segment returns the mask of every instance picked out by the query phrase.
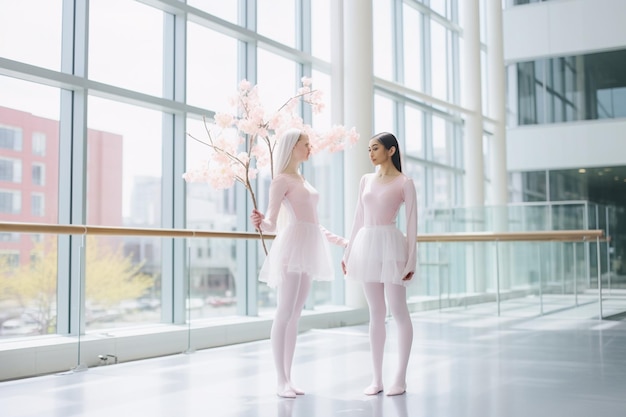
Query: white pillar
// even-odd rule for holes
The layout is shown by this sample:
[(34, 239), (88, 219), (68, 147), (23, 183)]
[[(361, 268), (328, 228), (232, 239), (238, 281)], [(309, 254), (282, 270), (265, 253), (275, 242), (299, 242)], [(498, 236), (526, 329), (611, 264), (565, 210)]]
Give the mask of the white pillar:
[(493, 204), (500, 207), (508, 204), (508, 187), (506, 143), (506, 113), (505, 72), (503, 45), (502, 12), (501, 0), (487, 0), (485, 4), (486, 8), (487, 42), (487, 60), (489, 84), (489, 115), (495, 122), (493, 136), (490, 145), (490, 163), (491, 169), (490, 176), (493, 192)]
[[(480, 20), (479, 0), (464, 0), (464, 9), (462, 21), (463, 33), (463, 65), (462, 104), (467, 111), (464, 115), (465, 119), (464, 130), (464, 166), (465, 170), (464, 185), (464, 206), (469, 212), (467, 218), (474, 219), (475, 223), (469, 223), (466, 227), (468, 231), (482, 231), (482, 224), (484, 201), (484, 168), (483, 145), (483, 131), (481, 73)], [(485, 268), (485, 254), (483, 244), (466, 246), (467, 256), (467, 272), (466, 283), (468, 291), (482, 292), (486, 289)]]
[[(367, 154), (368, 140), (372, 136), (373, 118), (373, 35), (372, 0), (343, 0), (344, 45), (343, 50), (343, 70), (344, 101), (343, 105), (344, 125), (348, 127), (354, 126), (361, 137), (357, 144), (344, 152), (344, 201), (346, 225), (346, 237), (349, 238), (352, 227), (357, 198), (360, 179), (364, 174), (373, 170)], [(363, 295), (361, 285), (346, 281), (346, 306), (358, 308), (366, 306), (366, 301)]]
[[(495, 207), (493, 215), (493, 224), (492, 228), (494, 232), (503, 232), (508, 230), (508, 181), (506, 143), (506, 99), (505, 76), (506, 70), (504, 61), (502, 17), (502, 0), (486, 0), (485, 5), (487, 41), (487, 70), (489, 82), (488, 89), (489, 104), (488, 115), (494, 120), (493, 134), (489, 143), (490, 149), (490, 177), (492, 189), (492, 203)], [(500, 245), (498, 269), (499, 288), (503, 290), (510, 289), (512, 271), (509, 253), (510, 245)]]
[(464, 164), (465, 170), (464, 193), (464, 206), (470, 209), (484, 206), (484, 190), (483, 131), (481, 87), (480, 21), (479, 0), (465, 0), (465, 4), (462, 23), (463, 29), (463, 52), (464, 64), (462, 68), (465, 76), (462, 88), (462, 104), (468, 111), (465, 115), (464, 138)]

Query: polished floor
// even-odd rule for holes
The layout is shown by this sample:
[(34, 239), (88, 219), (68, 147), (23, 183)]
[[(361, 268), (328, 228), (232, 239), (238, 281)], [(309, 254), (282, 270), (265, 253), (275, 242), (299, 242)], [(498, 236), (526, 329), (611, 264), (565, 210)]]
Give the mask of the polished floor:
[[(307, 393), (294, 400), (278, 398), (275, 393), (273, 368), (268, 340), (127, 363), (90, 368), (86, 371), (24, 379), (0, 383), (0, 417), (62, 416), (103, 417), (149, 416), (256, 417), (381, 417), (474, 417), (557, 416), (580, 417), (626, 416), (626, 321), (574, 317), (568, 314), (534, 315), (509, 313), (525, 309), (510, 307), (499, 317), (484, 313), (479, 308), (424, 312), (413, 314), (415, 334), (406, 395), (393, 397), (364, 395), (360, 392), (369, 382), (369, 350), (366, 326), (307, 331), (299, 336), (293, 380)], [(386, 355), (386, 380), (390, 381), (395, 363), (395, 325), (390, 319)]]

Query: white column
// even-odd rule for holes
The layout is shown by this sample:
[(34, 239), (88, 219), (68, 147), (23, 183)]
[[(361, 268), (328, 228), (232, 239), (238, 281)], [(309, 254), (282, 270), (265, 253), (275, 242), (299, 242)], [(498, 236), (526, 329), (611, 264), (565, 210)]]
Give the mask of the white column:
[[(483, 124), (482, 109), (481, 66), (480, 43), (480, 21), (479, 0), (464, 0), (464, 10), (462, 19), (463, 35), (463, 62), (462, 105), (467, 111), (464, 115), (464, 166), (465, 170), (464, 185), (464, 205), (469, 212), (467, 217), (474, 220), (477, 224), (472, 223), (467, 225), (467, 231), (482, 230), (475, 227), (482, 224), (479, 219), (483, 216), (484, 198)], [(486, 286), (485, 271), (485, 254), (483, 245), (466, 245), (467, 257), (467, 290), (480, 292), (484, 291)]]
[(508, 203), (508, 186), (506, 144), (506, 113), (505, 72), (503, 45), (502, 12), (501, 0), (487, 0), (485, 4), (486, 10), (487, 38), (487, 58), (489, 85), (489, 115), (495, 122), (493, 136), (490, 145), (490, 162), (491, 170), (490, 175), (493, 192), (493, 205), (504, 206)]
[[(508, 182), (506, 144), (506, 106), (505, 69), (503, 45), (502, 10), (502, 0), (486, 0), (485, 5), (487, 41), (487, 69), (489, 82), (488, 89), (489, 104), (488, 115), (494, 120), (493, 133), (489, 144), (490, 148), (490, 177), (492, 189), (492, 204), (496, 206), (493, 215), (493, 232), (503, 232), (508, 230)], [(512, 271), (508, 245), (500, 245), (498, 277), (500, 289), (505, 290), (510, 289)]]
[[(357, 144), (344, 153), (344, 202), (346, 225), (346, 237), (349, 238), (352, 227), (357, 198), (360, 179), (364, 174), (373, 170), (367, 154), (368, 140), (372, 136), (373, 118), (373, 48), (372, 29), (373, 25), (372, 10), (372, 0), (343, 0), (344, 43), (343, 52), (343, 83), (344, 101), (343, 105), (344, 123), (347, 127), (355, 127), (361, 137)], [(357, 308), (367, 306), (362, 291), (361, 285), (346, 281), (346, 306)]]
[(461, 70), (464, 72), (464, 82), (462, 86), (462, 104), (468, 111), (465, 115), (464, 138), (464, 166), (465, 170), (464, 193), (464, 206), (471, 209), (484, 206), (484, 169), (482, 141), (483, 131), (481, 88), (480, 27), (479, 0), (465, 0), (465, 4), (462, 23), (463, 29), (463, 51), (464, 64)]

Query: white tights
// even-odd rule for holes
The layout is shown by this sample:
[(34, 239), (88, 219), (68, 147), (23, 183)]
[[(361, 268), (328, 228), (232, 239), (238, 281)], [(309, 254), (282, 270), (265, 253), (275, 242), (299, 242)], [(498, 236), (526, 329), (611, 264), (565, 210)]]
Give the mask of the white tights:
[(373, 376), (372, 383), (363, 392), (368, 395), (375, 395), (383, 390), (383, 380), (382, 369), (386, 331), (385, 322), (387, 311), (385, 300), (385, 292), (391, 312), (395, 320), (398, 332), (398, 349), (399, 357), (398, 366), (395, 378), (390, 390), (387, 391), (387, 395), (400, 395), (406, 391), (406, 374), (413, 337), (413, 328), (406, 300), (406, 287), (395, 284), (373, 283), (364, 283), (364, 292), (369, 306), (370, 318), (369, 331), (373, 370)]
[(282, 397), (295, 398), (297, 394), (305, 394), (291, 383), (291, 369), (295, 350), (299, 319), (310, 290), (312, 282), (311, 278), (305, 274), (291, 273), (285, 275), (278, 289), (278, 296), (276, 313), (271, 330), (271, 342), (277, 377), (277, 394)]

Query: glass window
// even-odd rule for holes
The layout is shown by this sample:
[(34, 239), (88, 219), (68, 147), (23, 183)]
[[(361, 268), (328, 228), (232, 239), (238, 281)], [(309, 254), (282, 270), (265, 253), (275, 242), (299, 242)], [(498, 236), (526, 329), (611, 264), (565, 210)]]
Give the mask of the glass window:
[(297, 18), (294, 0), (257, 0), (257, 33), (294, 48), (296, 47), (296, 28)]
[(431, 9), (435, 12), (443, 16), (447, 16), (447, 0), (430, 0), (429, 4)]
[(21, 210), (21, 192), (14, 190), (0, 190), (0, 213), (5, 214), (20, 214)]
[[(188, 22), (187, 45), (187, 84), (186, 95), (188, 104), (216, 111), (227, 111), (230, 99), (236, 92), (238, 82), (237, 59), (238, 46), (236, 40), (192, 22)], [(207, 53), (207, 45), (211, 45), (211, 53)]]
[[(8, 77), (0, 77), (0, 149), (0, 160), (12, 160), (11, 164), (4, 163), (0, 170), (5, 178), (11, 177), (15, 181), (23, 183), (28, 187), (32, 184), (37, 185), (37, 192), (45, 195), (45, 219), (38, 218), (34, 221), (54, 223), (58, 222), (58, 209), (59, 183), (58, 179), (59, 165), (58, 151), (60, 90), (45, 86)], [(5, 197), (3, 213), (12, 213), (11, 221), (33, 221), (29, 204), (30, 198), (28, 192), (25, 196), (25, 208), (22, 213), (21, 196)]]
[(3, 149), (15, 151), (22, 151), (22, 129), (6, 126), (0, 126), (0, 149)]
[(162, 116), (161, 112), (94, 97), (89, 97), (87, 155), (87, 223), (97, 225), (155, 227), (161, 227), (162, 126)]
[[(190, 256), (190, 265), (189, 270), (192, 293), (189, 307), (193, 318), (202, 318), (236, 314), (236, 294), (235, 278), (237, 274), (237, 253), (233, 250), (237, 243), (226, 239), (190, 239), (188, 243)], [(186, 187), (186, 228), (194, 230), (237, 230), (236, 191), (242, 191), (242, 184), (236, 183), (225, 189), (213, 188), (208, 182), (187, 182)], [(187, 133), (200, 141), (188, 140), (186, 150), (186, 165), (188, 169), (195, 169), (208, 161), (210, 153), (208, 146), (201, 143), (209, 141), (206, 129), (210, 130), (213, 137), (218, 138), (219, 129), (213, 124), (205, 125), (202, 120), (187, 118)]]
[(264, 104), (267, 111), (272, 112), (277, 110), (285, 103), (287, 99), (293, 96), (295, 92), (301, 85), (296, 73), (297, 67), (295, 62), (265, 50), (261, 49), (258, 52), (258, 89), (261, 100)]
[(188, 5), (199, 9), (232, 23), (237, 23), (238, 4), (239, 2), (235, 1), (213, 0), (187, 0)]
[(609, 119), (623, 117), (626, 113), (625, 105), (626, 77), (626, 50), (622, 50), (578, 56), (549, 58), (549, 59), (518, 63), (518, 86), (517, 97), (519, 109), (519, 124), (555, 123), (580, 120)]
[(317, 0), (311, 3), (311, 39), (312, 55), (323, 60), (330, 61), (331, 57), (331, 0)]
[(453, 193), (453, 185), (451, 172), (443, 169), (434, 168), (432, 169), (433, 175), (433, 183), (428, 185), (432, 187), (432, 200), (428, 206), (431, 207), (448, 208), (452, 206), (454, 200), (452, 199)]
[(45, 185), (45, 166), (42, 164), (33, 164), (32, 167), (32, 184), (35, 185), (41, 186)]
[(21, 0), (19, 1), (2, 1), (0, 17), (0, 56), (13, 60), (58, 71), (61, 65), (61, 31), (63, 0)]
[(410, 107), (405, 107), (406, 115), (405, 128), (406, 136), (405, 147), (407, 155), (408, 156), (420, 158), (425, 158), (424, 150), (423, 117), (423, 112), (418, 109)]
[(37, 193), (33, 193), (31, 196), (31, 215), (38, 217), (43, 217), (45, 214), (45, 198), (43, 194)]
[(0, 158), (0, 181), (3, 181), (16, 183), (20, 183), (22, 179), (22, 165), (20, 160)]
[(431, 51), (430, 67), (431, 71), (431, 92), (434, 97), (444, 100), (448, 100), (448, 72), (450, 68), (448, 64), (447, 32), (446, 28), (436, 21), (431, 20), (431, 43), (430, 47)]
[(163, 12), (139, 2), (131, 0), (91, 0), (89, 4), (89, 78), (98, 81), (156, 96), (163, 96), (163, 19)]
[(374, 75), (389, 80), (393, 80), (393, 63), (394, 57), (393, 53), (394, 49), (393, 37), (391, 1), (373, 1), (373, 45), (374, 67)]
[(32, 154), (38, 156), (45, 156), (46, 150), (46, 134), (42, 132), (33, 132), (32, 137)]
[(452, 151), (450, 144), (451, 133), (448, 128), (448, 122), (444, 119), (433, 115), (433, 126), (432, 139), (433, 151), (432, 160), (447, 165), (451, 163), (452, 159), (451, 157)]
[(419, 91), (423, 91), (422, 70), (423, 61), (422, 38), (422, 23), (423, 15), (418, 11), (411, 7), (404, 5), (403, 10), (403, 20), (404, 52), (403, 56), (404, 62), (404, 83), (406, 86)]
[[(393, 132), (395, 131), (394, 122), (394, 104), (392, 100), (386, 97), (379, 95), (375, 95), (374, 100), (374, 132), (379, 132), (386, 131)], [(369, 141), (369, 136), (364, 138)]]
[(160, 238), (104, 236), (87, 236), (85, 244), (85, 323), (87, 332), (96, 332), (101, 329), (120, 328), (145, 324), (152, 324), (161, 322), (160, 284), (161, 268), (160, 257), (150, 257), (150, 246), (154, 245), (158, 248), (155, 252), (160, 253)]

